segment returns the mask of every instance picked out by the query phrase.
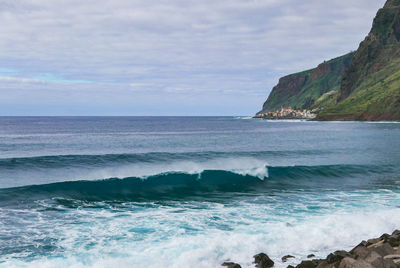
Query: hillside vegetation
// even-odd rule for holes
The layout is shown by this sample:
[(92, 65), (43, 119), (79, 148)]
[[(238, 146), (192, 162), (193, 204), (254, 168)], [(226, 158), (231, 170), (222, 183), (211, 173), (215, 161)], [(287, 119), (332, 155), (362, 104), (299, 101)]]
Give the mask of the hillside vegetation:
[(378, 11), (373, 23), (371, 31), (356, 51), (324, 63), (314, 69), (281, 78), (278, 85), (274, 87), (261, 112), (272, 111), (278, 109), (282, 106), (290, 106), (294, 108), (319, 109), (318, 120), (400, 120), (400, 0), (388, 0), (384, 6)]

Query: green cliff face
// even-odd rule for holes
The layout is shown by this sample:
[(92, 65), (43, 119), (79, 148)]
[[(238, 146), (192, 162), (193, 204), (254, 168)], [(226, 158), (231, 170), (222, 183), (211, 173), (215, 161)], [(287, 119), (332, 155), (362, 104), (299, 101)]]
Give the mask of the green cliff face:
[(354, 53), (350, 53), (348, 54), (331, 60), (321, 64), (316, 68), (306, 71), (286, 76), (280, 79), (278, 85), (274, 87), (266, 102), (264, 104), (262, 112), (275, 111), (279, 109), (283, 106), (285, 107), (290, 106), (295, 109), (308, 109), (313, 107), (320, 97), (327, 93), (335, 92), (339, 90), (343, 73), (350, 63)]
[(263, 112), (275, 110), (283, 106), (291, 106), (295, 108), (320, 108), (317, 119), (322, 120), (400, 120), (400, 0), (388, 0), (383, 8), (379, 10), (375, 18), (370, 33), (360, 45), (357, 51), (322, 64), (315, 69), (281, 78), (279, 83), (273, 90), (264, 105)]
[(341, 86), (336, 103), (320, 113), (318, 119), (325, 120), (400, 120), (400, 13), (400, 0), (388, 0), (383, 8), (379, 10), (374, 20), (372, 28), (369, 34), (360, 45), (353, 58), (348, 68), (343, 75)]

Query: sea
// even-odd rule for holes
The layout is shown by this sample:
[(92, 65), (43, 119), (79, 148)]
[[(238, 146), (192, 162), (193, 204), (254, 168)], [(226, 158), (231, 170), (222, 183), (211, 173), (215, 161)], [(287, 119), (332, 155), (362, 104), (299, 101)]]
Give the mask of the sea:
[[(253, 255), (263, 252), (275, 261), (275, 268), (298, 263), (310, 254), (323, 258), (329, 253), (339, 249), (349, 250), (363, 240), (391, 232), (400, 226), (400, 124), (388, 122), (355, 122), (271, 121), (246, 117), (0, 117), (0, 267), (64, 267), (205, 268), (220, 267), (224, 261), (233, 261), (244, 267), (253, 267)], [(283, 264), (281, 257), (288, 254), (296, 256)]]

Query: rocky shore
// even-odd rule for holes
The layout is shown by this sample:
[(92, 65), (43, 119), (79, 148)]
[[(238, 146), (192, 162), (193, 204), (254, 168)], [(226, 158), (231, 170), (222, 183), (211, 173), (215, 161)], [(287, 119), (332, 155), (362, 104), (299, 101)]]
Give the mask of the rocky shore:
[[(391, 235), (387, 234), (384, 234), (378, 238), (369, 239), (369, 240), (361, 242), (350, 251), (339, 250), (329, 254), (325, 259), (311, 259), (316, 257), (312, 254), (308, 256), (309, 259), (303, 261), (296, 266), (289, 265), (287, 268), (400, 268), (400, 230), (396, 230)], [(275, 262), (269, 258), (267, 254), (261, 253), (254, 256), (255, 267), (260, 268), (267, 268), (274, 267)], [(233, 262), (225, 262), (221, 265), (230, 268), (241, 268), (241, 265)], [(289, 259), (295, 256), (287, 255), (282, 257), (279, 261), (284, 263)]]

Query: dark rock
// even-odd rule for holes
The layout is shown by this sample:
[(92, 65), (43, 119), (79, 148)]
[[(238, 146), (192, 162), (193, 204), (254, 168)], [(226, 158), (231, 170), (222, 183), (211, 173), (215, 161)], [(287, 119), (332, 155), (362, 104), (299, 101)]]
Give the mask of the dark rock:
[(364, 240), (361, 242), (349, 252), (352, 254), (353, 254), (353, 252), (356, 248), (361, 247), (367, 247), (367, 242)]
[(399, 235), (400, 237), (400, 230), (396, 230), (392, 233), (392, 237), (394, 235)]
[(390, 236), (390, 235), (386, 233), (380, 236), (380, 240), (382, 240), (386, 241)]
[(316, 265), (315, 264), (315, 263), (309, 260), (305, 261), (302, 261), (298, 266), (297, 264), (296, 268), (315, 268), (318, 266)]
[(312, 260), (305, 260), (307, 261), (302, 261), (298, 266), (297, 264), (296, 268), (315, 268), (319, 265), (317, 263)]
[(400, 236), (398, 235), (392, 235), (386, 240), (392, 247), (396, 247), (400, 246), (400, 242), (399, 240)]
[(272, 267), (274, 266), (274, 262), (264, 253), (260, 253), (254, 256), (254, 262), (258, 268), (267, 268)]
[(229, 268), (240, 268), (242, 267), (238, 264), (233, 262), (225, 262), (221, 265), (224, 266), (225, 266)]
[(281, 258), (282, 262), (286, 262), (289, 258), (296, 258), (294, 256), (290, 255), (286, 255)]
[(287, 268), (296, 268), (294, 266), (290, 265), (288, 265)]
[(310, 254), (306, 257), (309, 258), (314, 258), (316, 256), (314, 254)]
[(346, 257), (350, 257), (351, 255), (347, 252), (343, 250), (338, 250), (340, 251), (335, 251), (335, 252), (328, 255), (326, 259), (326, 261), (330, 264), (341, 261), (342, 259)]
[(315, 259), (314, 260), (310, 260), (302, 261), (298, 266), (297, 264), (296, 268), (315, 268), (320, 264), (325, 261), (321, 259)]

